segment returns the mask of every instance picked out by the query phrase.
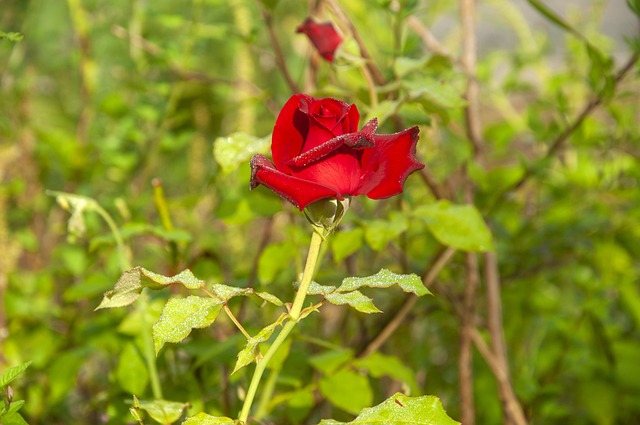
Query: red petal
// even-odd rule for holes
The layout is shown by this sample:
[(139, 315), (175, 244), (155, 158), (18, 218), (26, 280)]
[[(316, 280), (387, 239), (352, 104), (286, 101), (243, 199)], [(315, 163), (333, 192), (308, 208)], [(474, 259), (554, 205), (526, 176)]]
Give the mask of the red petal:
[(374, 118), (364, 126), (362, 130), (358, 132), (340, 135), (314, 148), (304, 152), (288, 161), (286, 165), (298, 167), (305, 167), (326, 157), (333, 153), (342, 146), (345, 146), (354, 149), (361, 149), (374, 146), (374, 137), (377, 126), (377, 119)]
[(286, 170), (285, 164), (294, 157), (300, 154), (309, 128), (309, 120), (307, 116), (298, 110), (302, 101), (312, 102), (314, 98), (301, 94), (294, 94), (286, 103), (277, 117), (272, 136), (272, 156), (277, 168), (281, 170)]
[(402, 192), (404, 182), (411, 173), (424, 167), (415, 157), (419, 131), (418, 127), (412, 127), (401, 132), (389, 135), (374, 135), (375, 147), (366, 149), (362, 158), (363, 175), (361, 179), (361, 185), (353, 195), (365, 194), (372, 199), (386, 198)]
[(278, 171), (270, 161), (264, 156), (259, 154), (253, 156), (251, 160), (251, 165), (252, 171), (250, 188), (253, 189), (262, 184), (274, 191), (301, 210), (311, 203), (326, 198), (335, 198), (342, 199), (343, 197), (334, 190), (326, 186), (310, 181), (291, 176)]
[(328, 61), (333, 61), (335, 51), (342, 42), (343, 40), (341, 36), (336, 31), (331, 23), (318, 23), (309, 18), (308, 18), (297, 28), (297, 32), (306, 34), (319, 53)]

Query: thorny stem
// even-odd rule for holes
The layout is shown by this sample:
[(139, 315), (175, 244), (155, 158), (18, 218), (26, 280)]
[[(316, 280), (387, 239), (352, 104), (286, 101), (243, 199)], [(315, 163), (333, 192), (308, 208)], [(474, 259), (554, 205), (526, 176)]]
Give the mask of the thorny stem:
[(312, 236), (306, 263), (300, 285), (289, 313), (290, 318), (285, 324), (280, 332), (262, 359), (257, 364), (241, 411), (239, 417), (239, 421), (242, 425), (246, 423), (259, 385), (263, 374), (269, 362), (297, 324), (299, 320), (309, 286), (312, 280), (322, 245), (326, 236), (321, 228), (315, 227)]

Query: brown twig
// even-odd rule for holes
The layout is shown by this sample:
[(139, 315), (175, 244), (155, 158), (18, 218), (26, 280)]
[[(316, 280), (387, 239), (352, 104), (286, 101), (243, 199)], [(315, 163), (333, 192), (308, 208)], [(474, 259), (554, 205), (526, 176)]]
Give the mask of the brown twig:
[(362, 58), (365, 59), (367, 68), (371, 74), (376, 84), (380, 86), (386, 84), (386, 79), (376, 64), (350, 18), (349, 18), (336, 0), (324, 0), (325, 2), (335, 15), (349, 31), (358, 45)]
[(477, 254), (473, 253), (466, 253), (466, 274), (460, 340), (460, 349), (458, 365), (459, 375), (459, 389), (461, 409), (461, 422), (466, 425), (473, 425), (475, 422), (475, 413), (473, 387), (472, 336), (472, 332), (475, 327), (475, 304), (477, 289), (479, 285), (478, 258)]
[[(461, 422), (466, 425), (475, 425), (475, 411), (473, 387), (473, 350), (472, 332), (475, 327), (476, 311), (476, 295), (480, 280), (478, 258), (477, 253), (467, 253), (466, 257), (465, 268), (466, 277), (465, 282), (460, 340), (460, 350), (458, 363)], [(479, 88), (476, 75), (477, 46), (475, 22), (475, 0), (460, 0), (460, 15), (462, 30), (462, 51), (461, 62), (467, 74), (468, 79), (465, 95), (467, 102), (465, 109), (465, 130), (474, 152), (473, 160), (481, 163), (482, 149), (482, 134), (479, 110)], [(465, 201), (471, 205), (474, 201), (474, 185), (465, 172), (464, 187)]]
[(437, 181), (429, 169), (425, 167), (419, 171), (419, 175), (428, 187), (432, 194), (438, 200), (444, 199), (448, 199), (448, 195), (447, 195), (445, 190)]
[(467, 102), (465, 109), (466, 127), (467, 135), (473, 146), (476, 157), (480, 158), (482, 147), (482, 132), (480, 124), (479, 93), (479, 86), (476, 77), (476, 63), (477, 57), (475, 27), (475, 0), (460, 0), (460, 9), (462, 29), (462, 38), (463, 50), (461, 60), (463, 67), (466, 71), (469, 78), (465, 95)]
[(494, 252), (487, 252), (484, 257), (485, 259), (485, 278), (487, 298), (487, 327), (491, 336), (491, 343), (493, 352), (500, 366), (502, 372), (500, 377), (496, 376), (498, 383), (500, 397), (503, 404), (503, 410), (506, 416), (505, 421), (518, 425), (526, 425), (527, 423), (524, 413), (514, 392), (510, 377), (507, 353), (503, 327), (502, 310), (500, 290), (500, 280), (498, 268), (497, 257)]
[(270, 13), (266, 9), (262, 8), (261, 13), (266, 25), (271, 43), (273, 48), (277, 65), (290, 89), (294, 93), (299, 93), (299, 89), (298, 86), (292, 78), (285, 61), (285, 56), (274, 29), (272, 17)]
[[(399, 310), (394, 314), (392, 318), (382, 330), (369, 343), (359, 356), (364, 357), (377, 351), (395, 332), (404, 321), (417, 302), (418, 298), (414, 296), (409, 296)], [(449, 247), (442, 250), (434, 259), (424, 275), (422, 281), (427, 288), (433, 285), (437, 276), (440, 272), (449, 262), (453, 257), (456, 251), (454, 248)]]

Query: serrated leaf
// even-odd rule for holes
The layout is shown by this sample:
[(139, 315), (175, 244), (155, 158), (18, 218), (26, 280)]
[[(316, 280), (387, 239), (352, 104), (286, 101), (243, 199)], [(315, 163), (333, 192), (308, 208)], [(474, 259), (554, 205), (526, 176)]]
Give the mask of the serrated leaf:
[(135, 301), (140, 294), (143, 288), (155, 289), (160, 289), (173, 284), (180, 284), (189, 289), (198, 289), (204, 287), (205, 282), (195, 277), (190, 270), (185, 270), (172, 277), (160, 275), (140, 267), (136, 267), (123, 273), (114, 287), (114, 289), (105, 293), (102, 301), (96, 309), (120, 307), (128, 305)]
[(338, 288), (334, 286), (329, 286), (321, 285), (317, 283), (312, 281), (309, 286), (307, 293), (309, 295), (322, 295), (324, 296), (335, 291)]
[(213, 284), (210, 289), (210, 292), (224, 302), (228, 301), (232, 298), (238, 296), (250, 296), (258, 298), (278, 306), (282, 306), (283, 302), (275, 296), (266, 292), (257, 292), (250, 288), (241, 288), (229, 286), (221, 284)]
[(156, 355), (167, 341), (175, 343), (180, 341), (187, 337), (193, 328), (204, 328), (210, 326), (216, 319), (223, 305), (222, 301), (214, 299), (195, 296), (189, 296), (186, 298), (171, 298), (164, 307), (162, 313), (158, 322), (153, 325), (153, 338)]
[(237, 357), (237, 361), (232, 374), (256, 360), (258, 353), (258, 345), (263, 342), (267, 341), (271, 336), (277, 327), (282, 325), (285, 320), (290, 316), (284, 312), (275, 322), (265, 327), (255, 336), (249, 339), (245, 348), (241, 351), (239, 353)]
[(472, 204), (458, 205), (452, 204), (447, 201), (438, 201), (438, 202), (420, 207), (414, 211), (415, 215), (424, 220), (434, 237), (443, 244), (463, 251), (480, 252), (493, 250), (492, 234), (478, 211)]
[(412, 274), (397, 274), (383, 268), (381, 271), (374, 275), (367, 277), (353, 277), (345, 278), (342, 283), (337, 289), (337, 292), (347, 292), (356, 290), (364, 286), (374, 288), (387, 288), (397, 283), (403, 291), (413, 293), (418, 296), (422, 296), (430, 293), (423, 284), (419, 276)]
[(400, 105), (398, 101), (385, 100), (380, 102), (374, 107), (369, 110), (366, 117), (365, 122), (367, 122), (376, 117), (380, 126), (390, 117), (395, 114)]
[(236, 170), (239, 165), (246, 163), (255, 154), (268, 152), (271, 142), (271, 136), (260, 138), (244, 133), (234, 133), (226, 137), (220, 137), (215, 140), (213, 150), (215, 160), (219, 163), (224, 174), (228, 174)]
[(156, 421), (162, 424), (169, 424), (178, 420), (189, 406), (189, 404), (185, 403), (162, 400), (145, 401), (141, 400), (139, 402), (138, 408), (145, 411)]
[(334, 293), (330, 293), (325, 296), (326, 300), (335, 305), (348, 305), (363, 313), (378, 313), (382, 312), (373, 303), (372, 299), (355, 290), (350, 292), (343, 293), (339, 292)]
[(433, 396), (410, 397), (397, 393), (377, 406), (364, 409), (352, 422), (341, 422), (333, 420), (322, 420), (319, 425), (395, 425), (460, 425), (460, 423), (453, 420), (446, 413), (439, 399)]
[(3, 372), (0, 376), (0, 387), (4, 387), (10, 383), (30, 366), (31, 361), (12, 367)]
[(348, 369), (342, 369), (332, 375), (324, 377), (319, 381), (319, 388), (322, 394), (334, 405), (350, 413), (356, 414), (363, 408), (370, 405), (373, 399), (373, 393), (367, 377)]
[(196, 415), (191, 417), (184, 421), (182, 425), (234, 425), (235, 421), (227, 417), (215, 417), (202, 412)]

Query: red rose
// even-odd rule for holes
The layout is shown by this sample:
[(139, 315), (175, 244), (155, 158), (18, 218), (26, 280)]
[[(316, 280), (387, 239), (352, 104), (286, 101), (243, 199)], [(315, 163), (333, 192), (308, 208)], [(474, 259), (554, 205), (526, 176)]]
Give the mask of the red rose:
[(328, 61), (333, 61), (335, 51), (342, 42), (343, 39), (336, 31), (331, 23), (318, 23), (308, 17), (297, 29), (296, 32), (306, 34), (312, 43), (316, 48), (322, 57)]
[(371, 199), (387, 198), (402, 192), (404, 182), (411, 173), (424, 167), (415, 157), (419, 130), (416, 126), (392, 135), (376, 135), (377, 119), (370, 120), (362, 129), (358, 130), (360, 116), (357, 107), (332, 98), (318, 99), (302, 94), (296, 94), (285, 104), (276, 121), (272, 137), (272, 162), (262, 155), (255, 155), (251, 161), (251, 189), (263, 184), (276, 192), (301, 210), (311, 203), (326, 198), (335, 198), (342, 201), (345, 196), (367, 195)]

